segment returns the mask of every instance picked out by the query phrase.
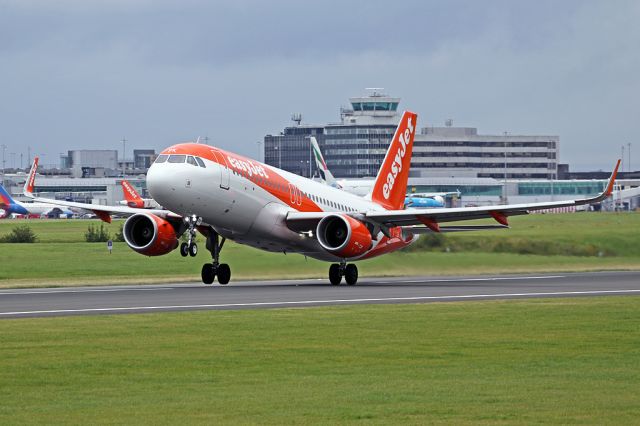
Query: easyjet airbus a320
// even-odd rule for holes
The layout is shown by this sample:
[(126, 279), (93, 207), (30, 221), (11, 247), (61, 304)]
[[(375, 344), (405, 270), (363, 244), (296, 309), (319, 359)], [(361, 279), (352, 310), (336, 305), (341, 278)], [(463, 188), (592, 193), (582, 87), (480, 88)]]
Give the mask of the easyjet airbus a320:
[[(25, 195), (39, 201), (65, 205), (94, 211), (101, 219), (110, 222), (112, 213), (129, 215), (122, 230), (126, 243), (136, 252), (149, 256), (166, 255), (180, 246), (181, 255), (196, 255), (198, 246), (191, 240), (197, 231), (206, 236), (206, 246), (213, 260), (202, 267), (202, 282), (211, 285), (217, 276), (219, 284), (227, 284), (232, 276), (228, 264), (220, 262), (221, 252), (226, 239), (271, 252), (296, 253), (330, 262), (329, 277), (331, 284), (338, 285), (343, 279), (352, 286), (358, 280), (358, 269), (353, 262), (370, 258), (401, 249), (413, 243), (422, 233), (487, 229), (508, 227), (507, 216), (522, 215), (534, 210), (601, 202), (611, 194), (619, 164), (615, 168), (605, 190), (596, 197), (570, 201), (461, 208), (403, 209), (416, 127), (416, 114), (405, 111), (397, 128), (370, 194), (360, 197), (218, 148), (196, 143), (177, 144), (162, 151), (147, 173), (147, 186), (151, 195), (164, 209), (148, 209), (123, 206), (106, 206), (44, 199), (33, 196), (37, 161), (36, 157), (24, 189)], [(499, 224), (457, 226), (448, 224), (482, 218), (493, 218)], [(189, 237), (189, 243), (179, 244), (179, 237), (186, 232)]]

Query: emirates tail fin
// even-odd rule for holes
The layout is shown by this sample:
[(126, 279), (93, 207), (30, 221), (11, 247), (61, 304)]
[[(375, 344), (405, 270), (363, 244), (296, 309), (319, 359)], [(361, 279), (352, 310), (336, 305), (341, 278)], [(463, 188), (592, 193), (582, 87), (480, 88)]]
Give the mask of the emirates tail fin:
[(390, 210), (399, 210), (403, 208), (405, 199), (414, 139), (416, 130), (417, 114), (405, 110), (402, 116), (386, 154), (375, 181), (370, 197), (372, 201)]
[(339, 188), (341, 187), (336, 180), (328, 168), (320, 150), (319, 146), (315, 137), (311, 136), (310, 139), (309, 137), (312, 148), (316, 165), (322, 179), (325, 183), (331, 186)]

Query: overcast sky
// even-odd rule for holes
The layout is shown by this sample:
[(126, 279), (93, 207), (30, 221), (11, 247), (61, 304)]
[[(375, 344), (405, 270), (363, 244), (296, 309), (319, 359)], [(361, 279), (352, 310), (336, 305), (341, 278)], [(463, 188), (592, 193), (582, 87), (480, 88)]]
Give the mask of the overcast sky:
[(640, 1), (496, 1), (301, 1), (0, 0), (0, 144), (5, 144), (7, 167), (27, 157), (27, 146), (44, 157), (44, 163), (58, 163), (59, 154), (70, 149), (122, 149), (121, 138), (126, 137), (129, 158), (132, 148), (163, 148), (176, 142), (208, 135), (212, 144), (260, 159), (258, 141), (290, 124), (291, 112), (302, 112), (304, 122), (321, 124), (338, 121), (338, 110), (351, 96), (365, 94), (365, 87), (383, 87), (389, 95), (402, 97), (401, 107), (418, 113), (419, 126), (440, 125), (449, 117), (455, 125), (477, 127), (482, 134), (525, 134), (560, 135), (561, 162), (568, 162), (573, 170), (610, 169), (624, 144), (632, 143), (631, 168), (640, 170)]

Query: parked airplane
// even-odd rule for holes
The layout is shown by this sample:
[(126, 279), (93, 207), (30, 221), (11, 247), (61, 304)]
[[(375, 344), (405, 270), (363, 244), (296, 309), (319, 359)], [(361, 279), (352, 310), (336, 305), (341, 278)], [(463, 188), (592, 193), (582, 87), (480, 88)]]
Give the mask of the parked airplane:
[[(370, 192), (374, 184), (374, 179), (348, 179), (336, 180), (328, 168), (318, 145), (316, 138), (312, 136), (310, 139), (315, 161), (322, 180), (327, 184), (333, 187), (341, 189), (356, 195), (364, 196)], [(460, 198), (460, 191), (454, 192), (416, 193), (406, 196), (404, 205), (405, 207), (424, 208), (436, 208), (445, 206), (445, 197), (455, 195)]]
[(415, 194), (409, 195), (405, 197), (405, 207), (420, 208), (439, 208), (445, 206), (445, 201), (444, 196), (437, 194), (434, 195), (430, 194)]
[(142, 198), (132, 185), (128, 181), (123, 179), (121, 182), (121, 184), (125, 200), (118, 202), (122, 205), (126, 205), (133, 208), (162, 208), (155, 200), (146, 198)]
[(71, 215), (74, 213), (65, 206), (57, 205), (53, 205), (48, 202), (44, 202), (24, 203), (14, 200), (1, 184), (0, 187), (0, 209), (5, 211), (5, 217), (9, 217), (13, 214), (20, 215), (26, 215), (30, 214), (37, 215), (48, 215), (52, 214), (65, 215)]
[[(210, 285), (217, 276), (219, 284), (228, 284), (231, 274), (228, 264), (220, 263), (220, 253), (227, 238), (266, 251), (301, 254), (332, 263), (329, 269), (330, 284), (339, 285), (343, 277), (350, 286), (358, 281), (358, 267), (352, 262), (367, 259), (401, 249), (413, 243), (422, 233), (503, 228), (508, 227), (508, 216), (528, 214), (532, 210), (597, 203), (610, 196), (619, 165), (619, 160), (605, 190), (596, 197), (566, 201), (461, 208), (403, 209), (416, 125), (417, 114), (405, 111), (397, 128), (370, 194), (364, 198), (212, 146), (190, 143), (177, 144), (164, 150), (148, 170), (147, 183), (151, 196), (168, 210), (147, 209), (66, 202), (67, 206), (93, 210), (103, 220), (110, 221), (112, 213), (129, 214), (123, 228), (124, 240), (133, 250), (148, 256), (164, 255), (177, 248), (180, 235), (187, 233), (189, 241), (184, 247), (194, 256), (198, 249), (192, 238), (197, 230), (206, 236), (206, 246), (212, 257), (212, 262), (204, 264), (201, 271), (202, 282)], [(493, 217), (498, 225), (440, 226), (444, 223)], [(24, 188), (25, 195), (43, 202), (47, 200), (33, 196), (37, 157)]]

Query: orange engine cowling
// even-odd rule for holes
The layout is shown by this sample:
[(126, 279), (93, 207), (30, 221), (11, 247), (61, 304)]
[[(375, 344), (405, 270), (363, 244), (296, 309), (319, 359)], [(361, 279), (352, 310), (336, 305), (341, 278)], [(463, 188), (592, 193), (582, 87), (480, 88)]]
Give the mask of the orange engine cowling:
[(323, 248), (334, 255), (345, 258), (355, 257), (363, 254), (371, 248), (372, 244), (372, 238), (370, 233), (365, 224), (347, 215), (332, 215), (324, 217), (319, 223), (316, 230), (316, 234), (318, 241)]
[(127, 219), (123, 227), (123, 235), (126, 243), (136, 252), (149, 256), (157, 256), (166, 254), (178, 247), (178, 238), (175, 229), (171, 223), (153, 214), (140, 213), (132, 216)]

